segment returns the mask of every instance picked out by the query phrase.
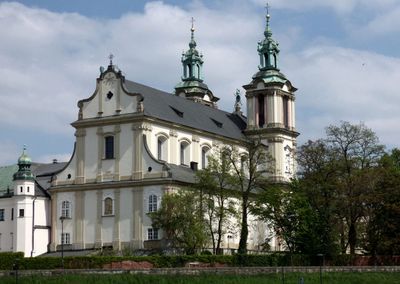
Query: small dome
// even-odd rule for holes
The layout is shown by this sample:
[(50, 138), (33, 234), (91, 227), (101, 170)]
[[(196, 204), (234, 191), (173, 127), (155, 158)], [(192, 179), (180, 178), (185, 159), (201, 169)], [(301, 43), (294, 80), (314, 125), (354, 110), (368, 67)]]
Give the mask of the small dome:
[(31, 158), (27, 155), (25, 151), (26, 151), (26, 146), (24, 146), (23, 152), (19, 158), (18, 161), (19, 166), (21, 164), (31, 164), (32, 162)]

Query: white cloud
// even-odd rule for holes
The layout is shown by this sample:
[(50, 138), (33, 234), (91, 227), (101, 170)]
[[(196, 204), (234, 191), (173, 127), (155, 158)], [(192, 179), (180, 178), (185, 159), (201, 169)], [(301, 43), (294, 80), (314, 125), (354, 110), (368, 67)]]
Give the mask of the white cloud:
[[(364, 7), (368, 9), (378, 10), (385, 9), (392, 6), (396, 4), (396, 0), (367, 0), (369, 1), (361, 0), (309, 0), (305, 1), (291, 0), (268, 0), (269, 3), (273, 9), (287, 9), (301, 11), (306, 11), (311, 9), (320, 8), (325, 8), (332, 9), (340, 14), (346, 14), (354, 11), (360, 7)], [(253, 0), (254, 2), (264, 6), (266, 2), (262, 0)]]
[[(398, 144), (398, 135), (395, 126), (400, 119), (399, 107), (400, 99), (395, 83), (400, 77), (400, 59), (385, 56), (371, 52), (328, 46), (315, 46), (297, 54), (290, 55), (285, 61), (289, 67), (291, 77), (299, 89), (297, 104), (298, 109), (297, 113), (300, 118), (298, 125), (305, 136), (301, 140), (318, 135), (321, 137), (323, 128), (329, 124), (334, 124), (342, 120), (346, 120), (356, 123), (363, 121), (377, 133), (383, 143), (393, 146)], [(309, 129), (311, 123), (313, 130)]]

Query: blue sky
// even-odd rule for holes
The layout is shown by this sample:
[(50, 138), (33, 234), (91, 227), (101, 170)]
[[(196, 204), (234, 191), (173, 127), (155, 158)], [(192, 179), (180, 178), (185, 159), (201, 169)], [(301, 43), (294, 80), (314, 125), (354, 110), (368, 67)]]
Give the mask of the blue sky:
[[(16, 162), (24, 143), (34, 161), (49, 162), (54, 158), (67, 161), (73, 149), (74, 130), (70, 125), (77, 117), (77, 101), (88, 97), (93, 93), (100, 66), (106, 66), (110, 51), (115, 55), (114, 61), (129, 79), (171, 92), (181, 76), (180, 54), (187, 46), (190, 35), (190, 18), (195, 17), (195, 35), (199, 50), (204, 54), (205, 82), (220, 99), (219, 108), (233, 111), (235, 89), (249, 83), (258, 66), (257, 41), (262, 40), (265, 21), (265, 1), (254, 0), (212, 1), (146, 1), (118, 0), (110, 1), (44, 0), (34, 1), (0, 2), (0, 166)], [(270, 0), (271, 24), (274, 38), (280, 43), (280, 69), (298, 89), (296, 103), (297, 130), (301, 132), (299, 143), (324, 136), (324, 128), (341, 120), (357, 123), (361, 121), (373, 129), (388, 148), (399, 147), (400, 95), (396, 83), (400, 77), (400, 1), (396, 0)]]

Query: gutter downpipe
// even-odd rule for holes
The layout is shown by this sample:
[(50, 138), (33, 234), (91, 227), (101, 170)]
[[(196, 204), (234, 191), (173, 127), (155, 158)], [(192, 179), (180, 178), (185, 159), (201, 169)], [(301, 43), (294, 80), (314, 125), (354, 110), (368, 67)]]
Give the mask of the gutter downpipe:
[(37, 198), (37, 196), (35, 196), (33, 200), (32, 209), (33, 210), (32, 215), (32, 248), (30, 257), (33, 257), (34, 249), (34, 240), (35, 240), (34, 236), (35, 230), (34, 226), (35, 220), (35, 202)]

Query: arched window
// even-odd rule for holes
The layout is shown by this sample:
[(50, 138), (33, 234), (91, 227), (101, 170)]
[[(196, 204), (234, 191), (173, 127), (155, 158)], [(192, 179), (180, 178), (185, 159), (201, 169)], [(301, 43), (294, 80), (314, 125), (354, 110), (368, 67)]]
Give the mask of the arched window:
[(66, 218), (71, 218), (71, 202), (69, 201), (62, 201), (61, 208), (61, 217)]
[(110, 197), (108, 197), (104, 199), (104, 215), (113, 215), (113, 199)]
[(201, 72), (200, 65), (199, 64), (196, 65), (197, 69), (197, 77), (199, 80), (201, 76)]
[(153, 194), (149, 196), (148, 205), (148, 212), (156, 212), (157, 210), (157, 199), (158, 199), (156, 195)]
[(269, 62), (269, 57), (268, 53), (264, 53), (264, 57), (265, 67), (269, 66), (270, 65)]
[(166, 138), (163, 136), (159, 136), (157, 140), (157, 156), (158, 160), (167, 161), (167, 138)]
[(292, 149), (288, 146), (287, 145), (284, 149), (285, 153), (285, 173), (291, 174), (293, 169), (292, 153)]
[(189, 150), (189, 143), (185, 141), (182, 141), (180, 144), (180, 161), (181, 165), (185, 165), (188, 166), (189, 164), (190, 155)]
[(290, 127), (289, 126), (289, 101), (288, 97), (283, 97), (283, 123), (286, 128)]
[(105, 151), (104, 158), (107, 159), (113, 159), (114, 157), (114, 136), (107, 136), (103, 139), (105, 139)]
[(208, 164), (208, 157), (210, 149), (209, 147), (205, 146), (203, 148), (202, 146), (201, 157), (201, 161), (202, 169), (203, 169), (207, 168)]

